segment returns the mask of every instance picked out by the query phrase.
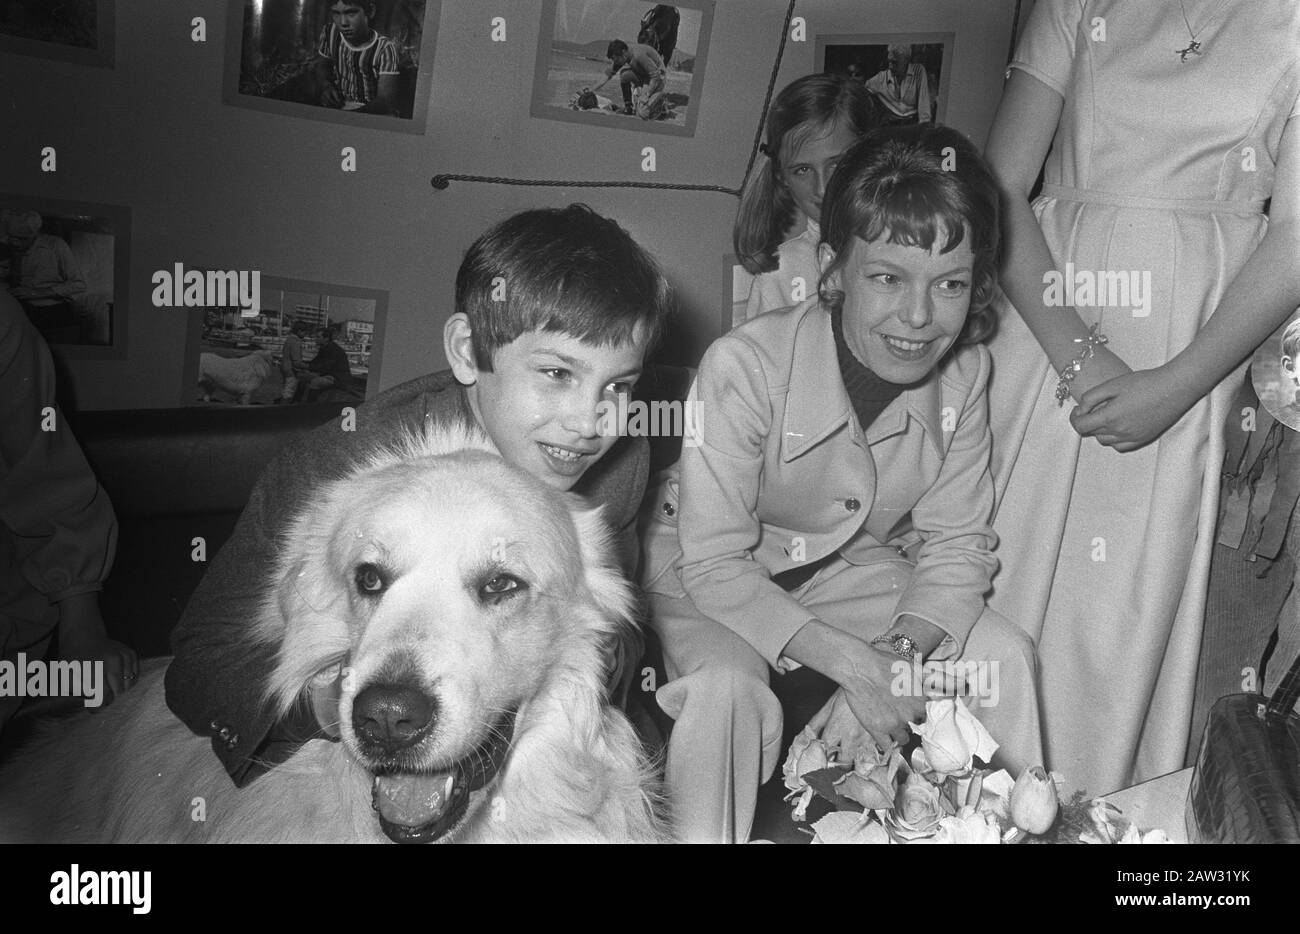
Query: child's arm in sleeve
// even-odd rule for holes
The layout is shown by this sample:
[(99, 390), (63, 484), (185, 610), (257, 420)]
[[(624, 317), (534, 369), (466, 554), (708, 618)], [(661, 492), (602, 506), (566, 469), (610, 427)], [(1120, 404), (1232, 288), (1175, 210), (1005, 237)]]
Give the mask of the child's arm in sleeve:
[(268, 766), (287, 758), (305, 741), (318, 734), (315, 717), (305, 699), (290, 716), (279, 722), (262, 694), (276, 663), (276, 647), (251, 637), (250, 627), (261, 611), (263, 597), (278, 551), (275, 536), (287, 526), (291, 509), (281, 491), (312, 482), (306, 477), (286, 476), (286, 459), (280, 456), (262, 474), (229, 542), (219, 551), (188, 604), (171, 639), (174, 658), (166, 673), (166, 697), (169, 708), (195, 733), (212, 737), (212, 747), (237, 786), (244, 786)]

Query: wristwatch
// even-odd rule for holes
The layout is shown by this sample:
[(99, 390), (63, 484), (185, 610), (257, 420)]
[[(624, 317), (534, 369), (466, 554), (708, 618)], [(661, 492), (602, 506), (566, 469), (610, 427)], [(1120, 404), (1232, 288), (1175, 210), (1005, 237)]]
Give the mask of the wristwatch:
[(887, 632), (871, 640), (870, 645), (884, 645), (895, 654), (904, 659), (911, 661), (918, 655), (919, 648), (916, 642), (909, 636), (900, 632), (887, 633)]

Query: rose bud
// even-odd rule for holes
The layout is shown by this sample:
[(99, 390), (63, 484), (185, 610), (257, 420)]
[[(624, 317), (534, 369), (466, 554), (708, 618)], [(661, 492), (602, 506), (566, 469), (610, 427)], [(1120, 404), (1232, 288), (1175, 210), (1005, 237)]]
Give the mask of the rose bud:
[(1023, 771), (1011, 792), (1010, 807), (1012, 820), (1018, 828), (1032, 834), (1041, 834), (1050, 829), (1058, 813), (1058, 801), (1055, 785), (1041, 766), (1030, 766)]

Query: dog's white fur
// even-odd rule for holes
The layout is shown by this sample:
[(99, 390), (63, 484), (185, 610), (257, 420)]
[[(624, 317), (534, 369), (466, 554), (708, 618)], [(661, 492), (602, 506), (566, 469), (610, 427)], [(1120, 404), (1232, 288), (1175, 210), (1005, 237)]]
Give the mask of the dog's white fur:
[[(240, 791), (234, 787), (204, 738), (195, 737), (165, 708), (162, 660), (150, 664), (138, 687), (101, 712), (52, 723), (48, 734), (0, 775), (0, 839), (48, 841), (386, 841), (371, 805), (371, 772), (351, 723), (352, 700), (376, 675), (400, 665), (417, 671), (439, 700), (437, 728), (413, 750), (414, 767), (438, 770), (475, 748), (501, 708), (518, 706), (514, 737), (504, 765), (491, 783), (472, 794), (465, 818), (445, 839), (461, 842), (570, 841), (660, 841), (666, 839), (641, 746), (624, 715), (605, 702), (602, 670), (618, 626), (630, 624), (631, 590), (609, 559), (608, 533), (597, 512), (504, 464), (483, 438), (459, 430), (408, 438), (398, 449), (379, 452), (347, 478), (324, 487), (288, 531), (254, 638), (279, 644), (278, 662), (268, 694), (281, 712), (291, 707), (315, 673), (346, 658), (349, 667), (339, 708), (342, 743), (312, 742)], [(477, 583), (503, 568), (527, 583), (527, 589), (493, 607), (483, 601)], [(378, 601), (359, 594), (354, 578), (358, 562), (378, 561), (393, 571), (393, 581)]]
[(238, 357), (226, 357), (213, 353), (201, 353), (198, 385), (205, 401), (210, 401), (212, 390), (217, 389), (236, 397), (238, 404), (249, 405), (252, 395), (270, 377), (273, 367), (271, 351), (263, 349)]

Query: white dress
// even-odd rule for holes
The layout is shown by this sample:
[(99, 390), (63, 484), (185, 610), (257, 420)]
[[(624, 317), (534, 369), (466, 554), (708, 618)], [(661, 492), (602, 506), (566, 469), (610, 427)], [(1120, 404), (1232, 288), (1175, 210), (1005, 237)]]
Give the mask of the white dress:
[[(1127, 283), (1151, 288), (1142, 305), (1113, 293), (1108, 306), (1082, 303), (1076, 309), (1087, 325), (1098, 321), (1112, 348), (1134, 370), (1162, 365), (1190, 343), (1263, 235), (1279, 139), (1300, 105), (1300, 2), (1288, 0), (1185, 0), (1186, 13), (1202, 45), (1200, 55), (1179, 56), (1190, 38), (1177, 0), (1038, 0), (1012, 64), (1061, 93), (1065, 101), (1035, 211), (1059, 270), (1078, 273), (1133, 272)], [(1226, 381), (1159, 439), (1138, 452), (1121, 454), (1076, 434), (1053, 396), (1058, 377), (1015, 310), (1002, 300), (998, 332), (989, 345), (994, 362), (990, 399), (1001, 567), (989, 604), (1025, 628), (1039, 645), (1043, 720), (1049, 763), (1073, 787), (1100, 794), (1182, 767), (1187, 744), (1223, 453), (1222, 428), (1233, 377)]]

